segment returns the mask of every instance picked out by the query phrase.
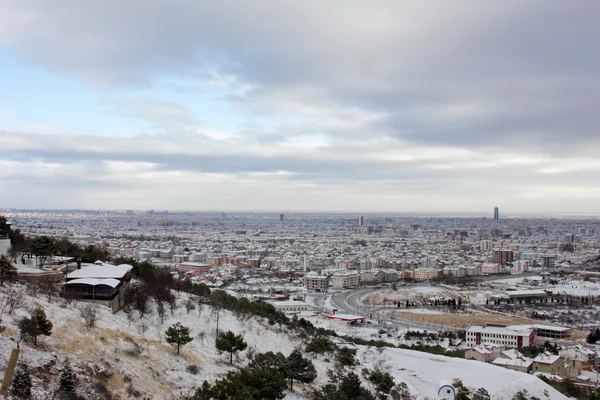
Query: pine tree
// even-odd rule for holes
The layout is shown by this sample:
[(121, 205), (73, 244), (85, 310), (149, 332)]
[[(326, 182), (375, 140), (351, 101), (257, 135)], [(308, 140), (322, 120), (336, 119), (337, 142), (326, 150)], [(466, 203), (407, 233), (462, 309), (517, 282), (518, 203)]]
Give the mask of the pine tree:
[(31, 319), (35, 325), (35, 332), (33, 332), (34, 345), (38, 344), (37, 343), (37, 336), (40, 335), (50, 336), (52, 333), (53, 325), (51, 321), (47, 319), (44, 309), (38, 307), (33, 311)]
[(306, 352), (311, 353), (316, 356), (316, 355), (321, 354), (332, 351), (334, 348), (334, 346), (330, 339), (324, 336), (317, 336), (308, 343), (305, 350)]
[(31, 398), (31, 391), (32, 387), (31, 376), (28, 368), (26, 364), (20, 363), (18, 367), (12, 380), (11, 389), (11, 395), (15, 398), (22, 399), (26, 400)]
[(5, 281), (12, 282), (16, 279), (17, 275), (17, 270), (12, 264), (3, 254), (0, 258), (0, 286), (3, 286)]
[(477, 389), (472, 398), (474, 400), (490, 400), (490, 396), (488, 392), (485, 388), (481, 387), (482, 388)]
[(287, 358), (285, 364), (285, 373), (290, 385), (290, 390), (293, 390), (293, 380), (304, 383), (310, 383), (317, 377), (317, 373), (313, 363), (309, 359), (303, 358), (299, 349), (295, 349)]
[(60, 373), (59, 384), (59, 393), (61, 398), (68, 399), (74, 397), (76, 384), (74, 375), (70, 366), (67, 362)]
[(230, 352), (230, 359), (229, 363), (232, 364), (233, 358), (233, 354), (239, 351), (245, 350), (248, 344), (243, 340), (243, 336), (239, 335), (235, 335), (232, 331), (218, 333), (215, 346), (217, 350), (223, 352)]
[(177, 350), (177, 354), (180, 354), (180, 347), (185, 345), (193, 340), (190, 334), (189, 328), (185, 327), (181, 323), (177, 322), (177, 323), (168, 328), (165, 333), (165, 338), (168, 343), (175, 346)]

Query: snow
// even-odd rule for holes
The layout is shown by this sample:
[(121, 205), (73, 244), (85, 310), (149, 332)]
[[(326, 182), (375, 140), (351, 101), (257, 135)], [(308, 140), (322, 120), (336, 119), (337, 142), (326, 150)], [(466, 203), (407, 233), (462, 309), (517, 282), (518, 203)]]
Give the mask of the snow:
[(74, 279), (70, 281), (66, 282), (66, 285), (77, 284), (84, 284), (93, 286), (100, 285), (105, 285), (110, 286), (114, 288), (118, 286), (120, 282), (119, 280), (110, 278), (103, 279), (89, 278), (81, 278), (77, 279)]
[[(535, 376), (477, 361), (434, 355), (410, 350), (387, 348), (380, 354), (376, 351), (360, 346), (359, 359), (365, 359), (365, 365), (369, 367), (381, 362), (389, 368), (397, 383), (404, 381), (411, 390), (412, 394), (421, 398), (436, 399), (440, 381), (452, 380), (456, 378), (461, 379), (465, 386), (475, 389), (481, 387), (486, 388), (492, 399), (505, 400), (510, 400), (518, 390), (527, 390), (530, 395), (542, 398), (549, 398), (555, 400), (569, 399), (545, 383)], [(549, 397), (544, 396), (544, 391), (548, 391)]]
[[(188, 300), (187, 295), (178, 295), (179, 306), (172, 316), (168, 309), (162, 324), (153, 304), (153, 311), (141, 320), (138, 311), (113, 313), (106, 307), (98, 305), (99, 318), (97, 326), (87, 331), (79, 312), (83, 303), (37, 295), (27, 297), (27, 307), (18, 310), (12, 315), (3, 314), (1, 324), (7, 328), (0, 335), (0, 374), (3, 374), (11, 349), (15, 347), (16, 327), (19, 318), (29, 315), (25, 308), (41, 306), (55, 326), (50, 337), (40, 337), (38, 347), (33, 347), (30, 343), (21, 344), (21, 359), (29, 364), (31, 370), (44, 371), (35, 375), (36, 397), (43, 398), (56, 386), (55, 380), (67, 357), (77, 375), (81, 378), (80, 387), (90, 387), (98, 376), (110, 376), (108, 386), (119, 398), (130, 398), (126, 390), (131, 387), (156, 400), (172, 399), (174, 395), (189, 394), (205, 380), (213, 381), (236, 367), (228, 366), (227, 357), (219, 355), (214, 346), (217, 317), (215, 310), (207, 306), (187, 313), (182, 304)], [(526, 389), (533, 395), (542, 398), (544, 390), (548, 390), (551, 399), (566, 399), (543, 382), (533, 376), (474, 361), (433, 355), (414, 351), (388, 348), (379, 351), (365, 346), (359, 346), (357, 358), (364, 366), (372, 369), (381, 357), (398, 383), (404, 380), (417, 398), (437, 398), (438, 381), (459, 378), (470, 387), (486, 387), (494, 399), (510, 399), (518, 389)], [(280, 351), (286, 355), (302, 344), (301, 340), (290, 335), (287, 331), (258, 318), (237, 318), (229, 311), (220, 311), (219, 316), (219, 330), (231, 330), (237, 334), (242, 333), (249, 349), (239, 355), (236, 365), (246, 365), (249, 351)], [(377, 327), (371, 324), (350, 325), (346, 323), (314, 316), (307, 318), (318, 325), (355, 336), (377, 336)], [(194, 341), (182, 347), (180, 356), (164, 340), (165, 329), (178, 321), (190, 329)], [(334, 365), (321, 359), (313, 359), (319, 375), (313, 386), (320, 386), (328, 381), (327, 372)], [(307, 386), (298, 384), (292, 392), (286, 392), (286, 398), (294, 400), (307, 399)], [(199, 373), (195, 375), (187, 371), (187, 365), (198, 365)], [(9, 294), (5, 288), (0, 288), (0, 300)], [(18, 290), (24, 290), (22, 285), (13, 285)], [(136, 347), (140, 354), (134, 355)]]
[(419, 314), (446, 314), (446, 313), (435, 310), (426, 309), (418, 308), (412, 309), (414, 308), (409, 308), (405, 309), (402, 309), (402, 312), (412, 313)]
[(121, 278), (126, 275), (129, 271), (133, 269), (132, 265), (123, 264), (119, 265), (105, 264), (95, 265), (85, 268), (76, 270), (68, 274), (67, 279), (84, 278)]

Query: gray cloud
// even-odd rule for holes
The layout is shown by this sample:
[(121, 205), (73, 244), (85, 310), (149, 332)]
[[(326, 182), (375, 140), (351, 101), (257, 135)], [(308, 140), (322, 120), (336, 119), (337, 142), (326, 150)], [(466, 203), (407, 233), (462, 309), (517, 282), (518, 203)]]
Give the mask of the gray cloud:
[[(527, 203), (539, 193), (581, 190), (583, 207), (600, 198), (599, 193), (584, 190), (599, 168), (593, 161), (599, 142), (600, 115), (596, 110), (600, 95), (600, 56), (593, 43), (600, 34), (600, 5), (592, 1), (568, 5), (561, 1), (491, 2), (468, 1), (428, 2), (327, 3), (262, 1), (246, 2), (146, 1), (143, 7), (132, 1), (9, 1), (0, 13), (0, 42), (15, 49), (24, 61), (77, 77), (97, 89), (108, 90), (159, 85), (162, 77), (183, 78), (195, 83), (186, 88), (175, 82), (167, 85), (176, 90), (201, 90), (206, 85), (218, 86), (229, 94), (222, 99), (248, 118), (248, 126), (233, 132), (212, 132), (179, 104), (139, 96), (115, 107), (120, 115), (150, 122), (157, 133), (138, 134), (132, 138), (106, 138), (75, 135), (28, 135), (29, 147), (17, 143), (20, 132), (0, 132), (10, 150), (4, 162), (86, 165), (107, 181), (114, 175), (110, 162), (144, 166), (137, 173), (160, 177), (165, 173), (224, 174), (266, 189), (269, 180), (259, 174), (278, 174), (277, 181), (295, 184), (336, 185), (362, 184), (375, 186), (382, 192), (433, 195), (443, 189), (462, 200), (474, 192), (515, 196), (514, 205)], [(254, 117), (275, 117), (284, 120), (266, 129)]]

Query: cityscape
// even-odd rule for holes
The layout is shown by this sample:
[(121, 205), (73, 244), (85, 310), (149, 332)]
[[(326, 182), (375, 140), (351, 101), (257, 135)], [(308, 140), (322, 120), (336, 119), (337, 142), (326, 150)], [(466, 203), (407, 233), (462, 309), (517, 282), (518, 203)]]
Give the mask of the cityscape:
[[(139, 334), (141, 340), (163, 340), (160, 328), (198, 308), (219, 306), (194, 295), (173, 295), (170, 319), (157, 295), (151, 295), (143, 312), (152, 313), (151, 301), (157, 302), (156, 321), (148, 324), (141, 311), (136, 321), (138, 302), (129, 291), (143, 282), (141, 267), (150, 266), (165, 274), (160, 283), (182, 293), (204, 287), (207, 293), (225, 293), (235, 299), (270, 304), (282, 317), (305, 321), (331, 334), (334, 346), (358, 354), (376, 364), (402, 359), (402, 368), (393, 370), (391, 364), (383, 369), (405, 384), (394, 389), (410, 397), (417, 393), (433, 396), (439, 381), (420, 378), (433, 366), (413, 360), (412, 356), (368, 354), (369, 347), (417, 349), (480, 363), (531, 377), (532, 381), (483, 369), (477, 379), (487, 379), (486, 394), (496, 387), (491, 378), (519, 382), (513, 391), (544, 392), (544, 382), (572, 382), (576, 387), (587, 388), (597, 384), (595, 335), (600, 317), (600, 220), (596, 217), (501, 217), (497, 206), (486, 217), (364, 214), (207, 213), (150, 211), (2, 210), (6, 235), (0, 241), (0, 250), (13, 265), (21, 283), (52, 285), (58, 292), (45, 294), (64, 307), (81, 308), (80, 304), (97, 304), (93, 318), (107, 320), (120, 316), (128, 322), (118, 330)], [(190, 328), (201, 342), (219, 329), (215, 314), (199, 311)], [(448, 384), (453, 397), (461, 382), (468, 382), (474, 371), (460, 367)], [(260, 328), (253, 334), (242, 318), (238, 324), (257, 348), (262, 348)], [(168, 379), (161, 384), (184, 390), (193, 387), (192, 378), (176, 382)], [(36, 242), (53, 237), (53, 253), (39, 251)], [(316, 369), (327, 368), (316, 357)], [(93, 319), (92, 330), (102, 326)], [(439, 382), (449, 372), (441, 370)], [(74, 364), (81, 368), (89, 360)], [(234, 310), (233, 319), (241, 318)], [(150, 292), (149, 281), (143, 284)]]
[(600, 58), (596, 50), (600, 29), (600, 3), (592, 1), (529, 0), (525, 2), (454, 0), (303, 1), (179, 0), (27, 1), (3, 0), (0, 11), (0, 400), (600, 400), (600, 142)]

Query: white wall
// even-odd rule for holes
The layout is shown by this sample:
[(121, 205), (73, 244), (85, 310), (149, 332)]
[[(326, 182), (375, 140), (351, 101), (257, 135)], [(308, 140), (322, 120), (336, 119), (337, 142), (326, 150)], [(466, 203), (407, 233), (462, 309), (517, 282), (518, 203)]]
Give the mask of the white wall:
[(8, 255), (8, 251), (10, 247), (10, 239), (0, 239), (0, 255)]

